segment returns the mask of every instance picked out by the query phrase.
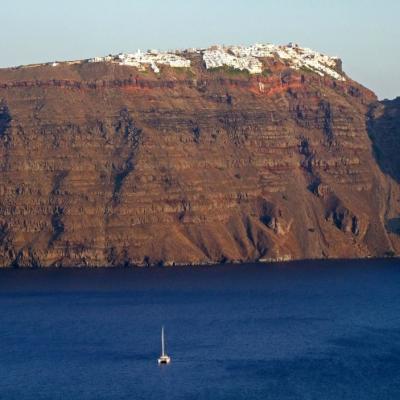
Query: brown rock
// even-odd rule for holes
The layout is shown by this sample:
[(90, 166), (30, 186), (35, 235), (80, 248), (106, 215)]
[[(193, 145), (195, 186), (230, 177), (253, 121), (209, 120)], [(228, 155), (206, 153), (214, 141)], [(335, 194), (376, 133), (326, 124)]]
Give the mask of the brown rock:
[[(351, 80), (341, 82), (311, 74), (303, 75), (294, 71), (283, 75), (272, 69), (269, 78), (207, 71), (199, 60), (188, 73), (164, 67), (160, 76), (130, 67), (104, 63), (49, 66), (0, 70), (0, 265), (28, 267), (49, 266), (100, 266), (205, 263), (232, 261), (334, 257), (361, 257), (400, 253), (400, 238), (395, 227), (400, 214), (399, 201), (398, 153), (387, 145), (383, 136), (394, 130), (386, 115), (398, 114), (387, 104), (379, 104), (371, 92)], [(366, 127), (366, 117), (374, 143), (370, 140)], [(385, 157), (377, 162), (377, 148)]]

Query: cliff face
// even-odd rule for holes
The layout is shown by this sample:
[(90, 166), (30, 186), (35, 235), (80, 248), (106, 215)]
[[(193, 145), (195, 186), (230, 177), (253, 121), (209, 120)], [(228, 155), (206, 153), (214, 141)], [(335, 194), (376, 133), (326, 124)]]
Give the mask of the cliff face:
[[(400, 253), (399, 219), (400, 209), (398, 138), (399, 104), (376, 103), (374, 94), (351, 80), (339, 81), (307, 71), (297, 71), (270, 60), (268, 75), (251, 76), (247, 73), (221, 69), (208, 72), (194, 54), (191, 68), (181, 70), (163, 67), (160, 74), (111, 63), (83, 63), (0, 70), (0, 266), (102, 266), (195, 263), (273, 259), (382, 256)], [(396, 119), (397, 131), (393, 130), (387, 114)]]
[[(385, 216), (385, 222), (386, 230), (391, 234), (390, 236), (396, 235), (398, 240), (400, 233), (400, 199), (399, 195), (400, 173), (400, 96), (392, 101), (386, 100), (372, 104), (368, 116), (368, 131), (373, 144), (373, 151), (376, 161), (383, 172), (389, 177), (388, 181), (389, 185), (387, 191), (387, 213)], [(399, 250), (397, 245), (397, 255)]]

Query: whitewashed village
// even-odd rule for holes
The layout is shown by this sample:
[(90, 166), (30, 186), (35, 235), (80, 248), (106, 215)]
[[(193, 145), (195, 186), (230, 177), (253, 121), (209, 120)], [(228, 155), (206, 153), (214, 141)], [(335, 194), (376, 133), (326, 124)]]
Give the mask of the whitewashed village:
[(327, 75), (338, 80), (345, 80), (345, 77), (336, 70), (338, 58), (325, 55), (307, 48), (303, 48), (295, 44), (290, 44), (283, 46), (279, 46), (271, 44), (257, 44), (249, 46), (215, 46), (205, 49), (191, 49), (166, 52), (155, 50), (150, 50), (142, 53), (139, 49), (136, 53), (121, 53), (117, 55), (111, 55), (103, 57), (95, 57), (87, 61), (92, 62), (116, 62), (122, 65), (134, 66), (140, 70), (144, 70), (149, 67), (156, 73), (160, 73), (160, 66), (165, 65), (176, 68), (190, 68), (192, 62), (184, 56), (191, 53), (201, 54), (207, 70), (224, 67), (228, 67), (242, 71), (246, 70), (251, 74), (260, 74), (263, 70), (262, 58), (268, 58), (272, 57), (281, 59), (290, 67), (294, 69), (306, 68), (322, 76)]
[[(251, 74), (261, 74), (263, 70), (263, 59), (272, 58), (281, 60), (288, 67), (296, 70), (304, 69), (322, 76), (328, 76), (336, 80), (345, 81), (345, 76), (338, 67), (339, 58), (325, 55), (308, 48), (303, 48), (290, 42), (288, 45), (256, 44), (249, 46), (223, 46), (217, 45), (206, 48), (198, 49), (194, 48), (190, 49), (169, 51), (148, 50), (143, 53), (140, 49), (134, 53), (123, 53), (75, 61), (65, 63), (72, 64), (88, 62), (93, 63), (116, 63), (122, 65), (134, 67), (143, 72), (149, 68), (157, 74), (161, 72), (160, 67), (164, 65), (174, 68), (191, 68), (191, 60), (187, 57), (191, 54), (197, 54), (201, 55), (205, 68), (211, 70), (226, 67), (242, 71), (247, 71)], [(61, 62), (47, 63), (54, 67), (59, 66)]]

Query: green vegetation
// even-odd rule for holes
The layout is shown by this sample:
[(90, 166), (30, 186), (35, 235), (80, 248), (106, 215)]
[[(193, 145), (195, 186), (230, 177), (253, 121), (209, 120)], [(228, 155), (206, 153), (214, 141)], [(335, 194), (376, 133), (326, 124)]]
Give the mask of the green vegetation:
[(301, 66), (299, 70), (303, 72), (304, 73), (309, 73), (307, 74), (314, 73), (315, 73), (315, 71), (308, 67), (303, 65), (304, 66)]
[(223, 72), (230, 75), (242, 75), (249, 76), (250, 74), (248, 70), (242, 70), (229, 66), (225, 65), (223, 66), (214, 68), (210, 68), (209, 71), (212, 72)]
[(188, 68), (184, 68), (186, 71), (185, 70), (187, 78), (192, 78), (196, 76), (195, 72), (192, 69)]
[(267, 77), (271, 75), (272, 75), (272, 71), (268, 68), (267, 68), (263, 70), (261, 74), (263, 75), (261, 76)]

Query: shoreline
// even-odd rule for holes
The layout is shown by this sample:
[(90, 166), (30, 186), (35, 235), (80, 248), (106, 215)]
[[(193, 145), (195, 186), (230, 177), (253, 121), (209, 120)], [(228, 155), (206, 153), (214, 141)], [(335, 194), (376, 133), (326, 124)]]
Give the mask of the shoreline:
[(395, 255), (393, 256), (372, 256), (364, 257), (344, 258), (340, 257), (336, 258), (310, 258), (288, 259), (283, 258), (240, 261), (230, 260), (221, 262), (185, 263), (158, 263), (143, 265), (138, 264), (120, 265), (107, 265), (99, 266), (95, 265), (57, 266), (9, 266), (1, 267), (0, 271), (21, 270), (80, 270), (134, 270), (157, 269), (198, 269), (210, 267), (225, 266), (265, 265), (275, 265), (277, 264), (288, 265), (307, 262), (316, 263), (321, 261), (326, 262), (347, 262), (351, 261), (360, 262), (367, 261), (400, 260), (400, 255)]

